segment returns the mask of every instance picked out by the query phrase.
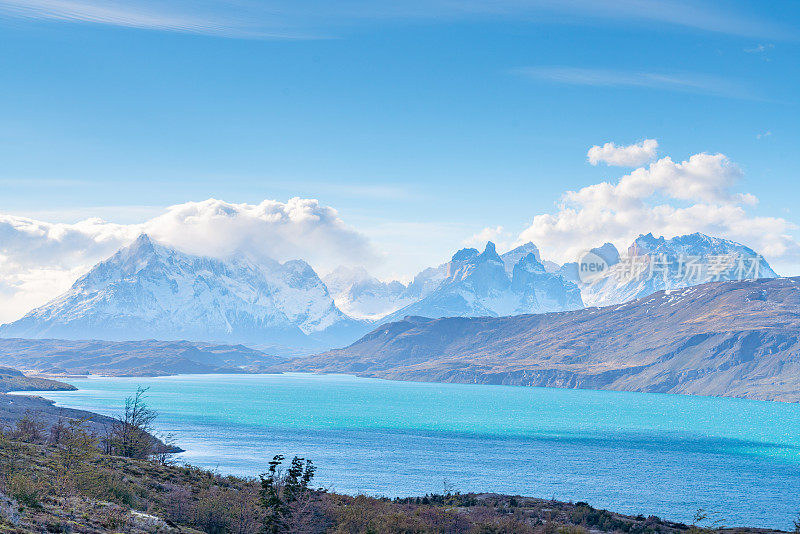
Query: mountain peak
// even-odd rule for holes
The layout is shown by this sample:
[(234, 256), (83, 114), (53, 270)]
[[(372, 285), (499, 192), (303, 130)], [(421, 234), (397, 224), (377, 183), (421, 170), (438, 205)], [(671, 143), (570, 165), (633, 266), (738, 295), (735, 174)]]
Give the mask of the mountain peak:
[(154, 249), (154, 243), (147, 233), (142, 233), (126, 248), (133, 254), (137, 253), (141, 251), (148, 251)]
[(517, 247), (506, 253), (502, 256), (505, 256), (511, 254), (518, 253), (522, 255), (525, 255), (529, 253), (533, 253), (536, 257), (537, 261), (541, 261), (540, 256), (540, 252), (537, 246), (533, 242), (529, 241)]
[(515, 270), (519, 268), (530, 272), (540, 273), (544, 273), (545, 269), (541, 262), (537, 259), (535, 254), (531, 253), (526, 254), (528, 255), (523, 256), (515, 266)]
[(136, 266), (141, 267), (145, 264), (161, 259), (174, 254), (181, 254), (177, 250), (167, 245), (162, 245), (155, 241), (147, 233), (142, 233), (133, 241), (128, 245), (118, 250), (117, 253), (110, 258), (99, 264), (115, 265), (120, 266)]
[(111, 257), (97, 264), (66, 292), (6, 327), (4, 333), (19, 332), (23, 338), (49, 336), (77, 339), (188, 339), (233, 342), (274, 342), (309, 346), (332, 342), (349, 341), (347, 331), (362, 331), (363, 326), (342, 313), (311, 266), (303, 260), (292, 260), (281, 264), (273, 260), (256, 263), (238, 258), (226, 260), (186, 253), (154, 242), (145, 233)]
[(506, 270), (511, 276), (514, 266), (523, 258), (529, 254), (533, 254), (538, 262), (542, 262), (540, 252), (538, 248), (534, 243), (530, 241), (516, 247), (509, 251), (504, 253), (500, 257), (505, 262)]
[(665, 238), (661, 236), (657, 238), (651, 232), (647, 234), (640, 234), (631, 245), (628, 250), (629, 255), (634, 256), (641, 255), (645, 255), (653, 251), (666, 242)]
[(451, 262), (462, 262), (471, 260), (477, 257), (479, 254), (478, 250), (474, 248), (465, 248), (456, 252), (452, 257)]
[(619, 263), (620, 259), (619, 253), (616, 247), (610, 242), (605, 242), (602, 246), (591, 249), (591, 252), (602, 258), (610, 266)]
[(488, 241), (483, 252), (478, 257), (478, 261), (495, 261), (499, 263), (503, 262), (502, 258), (497, 254), (495, 245), (492, 241)]

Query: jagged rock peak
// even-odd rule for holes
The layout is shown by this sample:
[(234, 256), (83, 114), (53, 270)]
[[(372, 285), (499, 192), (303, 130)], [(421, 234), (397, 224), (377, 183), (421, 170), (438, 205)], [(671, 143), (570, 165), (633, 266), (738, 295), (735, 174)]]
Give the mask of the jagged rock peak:
[(616, 247), (610, 242), (605, 242), (602, 246), (591, 249), (591, 252), (602, 258), (610, 266), (619, 263), (620, 259), (620, 255)]
[(477, 249), (473, 248), (465, 248), (456, 252), (452, 257), (451, 262), (466, 262), (478, 257), (479, 253)]
[(514, 268), (515, 272), (518, 269), (528, 271), (526, 272), (540, 273), (544, 273), (545, 269), (542, 263), (539, 261), (534, 253), (529, 253), (522, 257), (517, 263)]
[(484, 250), (478, 257), (479, 260), (486, 261), (491, 261), (502, 262), (501, 257), (497, 254), (495, 245), (492, 241), (488, 241)]

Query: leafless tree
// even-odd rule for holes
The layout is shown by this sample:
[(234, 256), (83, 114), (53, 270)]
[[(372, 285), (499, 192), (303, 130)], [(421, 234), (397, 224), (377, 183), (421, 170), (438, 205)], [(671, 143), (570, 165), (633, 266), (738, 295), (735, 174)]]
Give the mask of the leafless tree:
[(34, 414), (28, 411), (21, 419), (17, 420), (15, 429), (11, 436), (20, 441), (32, 443), (41, 443), (44, 438), (44, 432), (47, 424)]
[(153, 446), (152, 454), (153, 460), (162, 465), (173, 465), (176, 461), (175, 456), (177, 448), (176, 447), (176, 439), (173, 433), (169, 433), (165, 435), (159, 435)]
[(157, 416), (156, 412), (148, 407), (146, 400), (147, 388), (138, 387), (136, 393), (126, 398), (124, 412), (112, 425), (110, 439), (107, 446), (113, 454), (136, 459), (147, 459), (153, 454), (156, 441), (152, 435), (153, 427), (153, 422)]

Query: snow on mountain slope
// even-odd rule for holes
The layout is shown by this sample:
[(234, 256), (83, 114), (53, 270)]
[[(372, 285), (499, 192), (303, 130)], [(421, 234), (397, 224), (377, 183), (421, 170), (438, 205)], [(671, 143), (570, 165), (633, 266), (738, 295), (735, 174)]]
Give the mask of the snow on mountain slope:
[(568, 263), (555, 270), (540, 258), (538, 247), (529, 242), (500, 256), (490, 241), (483, 252), (470, 248), (459, 250), (448, 263), (422, 270), (407, 287), (398, 282), (380, 282), (362, 269), (338, 268), (323, 279), (303, 260), (254, 262), (242, 256), (224, 260), (191, 255), (155, 243), (143, 235), (79, 279), (70, 290), (11, 324), (0, 326), (0, 337), (126, 340), (157, 339), (246, 343), (251, 346), (299, 349), (304, 352), (349, 344), (370, 328), (368, 321), (392, 322), (411, 314), (434, 318), (456, 316), (500, 316), (575, 310), (587, 306), (619, 304), (663, 290), (678, 289), (715, 280), (777, 277), (766, 261), (753, 250), (732, 241), (696, 234), (666, 239), (649, 234), (638, 237), (622, 257), (610, 242), (591, 251), (606, 269), (590, 281), (584, 278), (581, 263)]
[(504, 263), (506, 271), (511, 275), (513, 272), (514, 267), (521, 259), (529, 254), (533, 254), (537, 262), (541, 262), (541, 256), (538, 248), (533, 242), (528, 242), (511, 250), (501, 255), (500, 256)]
[(547, 272), (555, 272), (559, 270), (560, 266), (559, 264), (546, 260), (542, 260), (538, 247), (533, 242), (528, 242), (505, 253), (500, 256), (504, 263), (507, 273), (512, 276), (514, 267), (521, 259), (529, 254), (533, 254), (536, 260), (542, 264)]
[[(526, 247), (526, 254), (520, 257), (509, 274), (504, 259), (498, 255), (492, 242), (488, 242), (482, 254), (472, 248), (462, 249), (455, 254), (450, 262), (433, 270), (422, 271), (428, 276), (419, 280), (427, 282), (441, 279), (437, 286), (417, 301), (384, 318), (382, 322), (394, 321), (408, 315), (417, 315), (427, 317), (470, 316), (496, 316), (578, 309), (583, 307), (577, 286), (559, 275), (548, 273), (532, 251), (536, 246)], [(514, 256), (507, 256), (509, 261), (513, 261)], [(428, 283), (428, 289), (434, 284)]]
[(310, 266), (302, 261), (255, 263), (245, 258), (222, 260), (186, 254), (153, 242), (143, 234), (137, 240), (94, 268), (74, 284), (70, 290), (45, 305), (30, 312), (18, 321), (0, 327), (0, 335), (7, 337), (122, 340), (127, 339), (186, 339), (211, 341), (297, 344), (313, 339), (321, 343), (329, 336), (333, 345), (340, 342), (338, 334), (344, 334), (347, 339), (366, 327), (342, 313), (335, 305), (325, 286)]
[(342, 266), (325, 276), (323, 280), (329, 291), (333, 297), (337, 307), (349, 316), (362, 319), (376, 320), (414, 301), (414, 298), (406, 294), (407, 287), (398, 281), (383, 282), (372, 276), (363, 268), (350, 268)]
[(765, 259), (748, 247), (732, 241), (696, 233), (675, 237), (668, 240), (663, 237), (656, 238), (652, 234), (640, 235), (629, 247), (627, 253), (621, 256), (613, 245), (608, 243), (592, 252), (605, 259), (609, 267), (603, 274), (587, 283), (579, 279), (578, 264), (568, 264), (564, 266), (565, 275), (573, 280), (578, 279), (583, 299), (587, 306), (602, 306), (623, 303), (649, 295), (660, 290), (678, 289), (715, 281), (778, 277)]

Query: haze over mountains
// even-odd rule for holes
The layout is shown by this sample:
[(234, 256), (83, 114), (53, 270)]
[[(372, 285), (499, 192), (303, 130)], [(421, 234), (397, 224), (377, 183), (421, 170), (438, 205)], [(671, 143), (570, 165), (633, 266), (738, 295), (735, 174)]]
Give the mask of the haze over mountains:
[[(589, 282), (580, 276), (578, 263), (560, 266), (542, 259), (538, 248), (530, 242), (500, 255), (490, 241), (482, 251), (468, 247), (455, 253), (450, 262), (423, 270), (408, 284), (379, 281), (362, 269), (339, 268), (321, 279), (309, 264), (300, 259), (281, 263), (269, 260), (253, 261), (244, 255), (222, 259), (191, 255), (155, 242), (144, 235), (92, 269), (63, 294), (12, 323), (0, 327), (0, 338), (98, 339), (115, 341), (152, 339), (239, 343), (289, 354), (318, 351), (351, 343), (378, 324), (401, 320), (407, 315), (430, 317), (492, 317), (577, 310), (589, 305), (622, 303), (664, 289), (675, 289), (714, 280), (748, 277), (776, 277), (775, 273), (755, 251), (734, 242), (696, 234), (667, 239), (640, 235), (623, 258), (610, 243), (592, 251), (603, 258), (608, 268)], [(726, 269), (712, 272), (709, 267), (724, 257), (737, 258)], [(681, 267), (686, 256), (702, 267), (699, 271)], [(633, 277), (630, 272), (633, 264), (643, 269)], [(737, 272), (736, 261), (750, 270)], [(655, 268), (666, 261), (667, 267), (656, 273)]]

